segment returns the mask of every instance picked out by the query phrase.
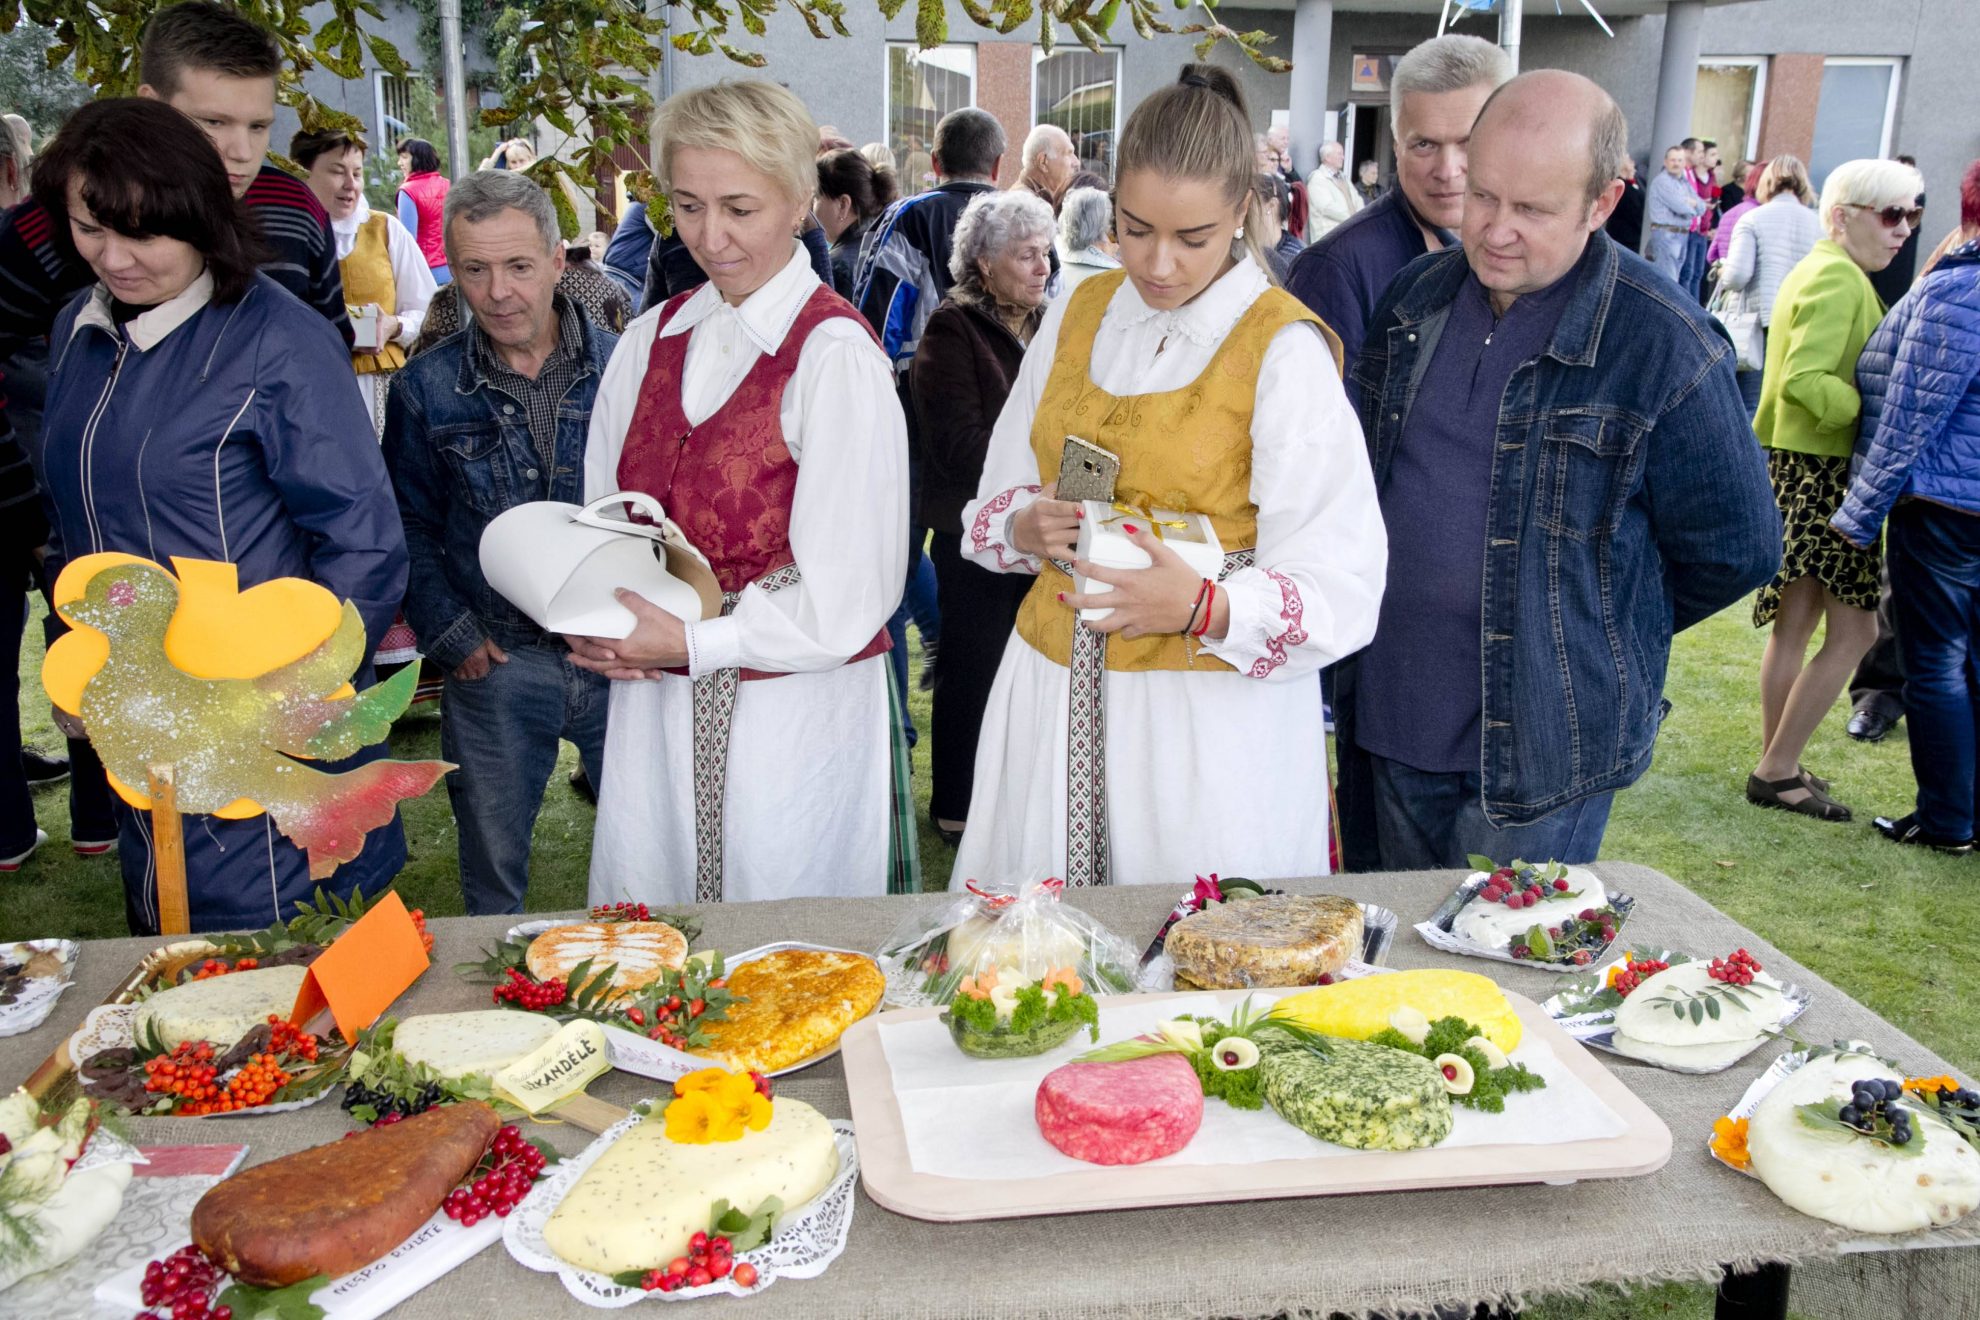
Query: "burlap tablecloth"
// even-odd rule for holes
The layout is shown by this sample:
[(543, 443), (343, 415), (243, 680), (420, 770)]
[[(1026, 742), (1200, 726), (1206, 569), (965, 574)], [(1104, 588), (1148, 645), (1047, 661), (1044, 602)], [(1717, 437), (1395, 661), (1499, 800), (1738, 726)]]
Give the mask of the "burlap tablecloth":
[[(1973, 1316), (1980, 1293), (1980, 1254), (1970, 1249), (1837, 1258), (1847, 1235), (1787, 1209), (1760, 1184), (1716, 1165), (1705, 1151), (1710, 1127), (1779, 1050), (1769, 1046), (1723, 1075), (1688, 1077), (1600, 1054), (1672, 1129), (1675, 1153), (1663, 1171), (1633, 1180), (1269, 1201), (941, 1226), (894, 1215), (861, 1195), (846, 1253), (817, 1280), (780, 1282), (757, 1299), (714, 1302), (725, 1315), (832, 1317), (1234, 1317), (1414, 1309), (1440, 1302), (1569, 1294), (1592, 1283), (1715, 1278), (1720, 1263), (1797, 1262), (1796, 1311), (1847, 1316)], [(1812, 991), (1813, 1005), (1796, 1029), (1810, 1041), (1861, 1036), (1920, 1076), (1951, 1071), (1944, 1060), (1660, 873), (1638, 865), (1598, 865), (1609, 886), (1638, 897), (1628, 941), (1714, 955), (1744, 945), (1773, 972)], [(859, 900), (797, 900), (705, 908), (701, 946), (737, 951), (782, 938), (873, 950), (914, 903), (945, 903), (944, 895)], [(1538, 1001), (1551, 993), (1557, 978), (1541, 972), (1434, 952), (1411, 930), (1451, 889), (1452, 873), (1404, 873), (1289, 884), (1287, 888), (1340, 893), (1393, 908), (1402, 922), (1389, 965), (1477, 970)], [(525, 1271), (498, 1244), (398, 1309), (402, 1317), (528, 1317), (581, 1311), (554, 1277)], [(249, 1141), (251, 1163), (338, 1138), (350, 1127), (333, 1098), (309, 1109), (264, 1118), (136, 1121), (141, 1143)], [(87, 943), (72, 987), (43, 1028), (0, 1043), (0, 1082), (23, 1079), (157, 941), (122, 940)], [(489, 991), (450, 970), (502, 935), (511, 918), (436, 920), (435, 964), (396, 1009), (399, 1014), (487, 1007)], [(1162, 886), (1079, 891), (1066, 896), (1138, 944), (1149, 940), (1178, 891)], [(782, 1080), (779, 1088), (838, 1119), (849, 1116), (843, 1073), (836, 1059)], [(651, 1081), (611, 1072), (591, 1092), (623, 1105), (655, 1092)], [(542, 1130), (561, 1151), (577, 1151), (590, 1135), (563, 1127)], [(1952, 1239), (1980, 1244), (1980, 1225)]]

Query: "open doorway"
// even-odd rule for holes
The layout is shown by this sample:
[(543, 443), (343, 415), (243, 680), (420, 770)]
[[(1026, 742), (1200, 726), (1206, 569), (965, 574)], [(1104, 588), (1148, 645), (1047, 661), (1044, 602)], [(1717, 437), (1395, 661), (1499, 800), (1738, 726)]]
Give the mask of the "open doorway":
[(1377, 165), (1379, 186), (1385, 190), (1392, 178), (1394, 157), (1389, 105), (1385, 101), (1360, 103), (1350, 105), (1351, 119), (1349, 131), (1348, 155), (1351, 177), (1360, 185), (1359, 171), (1363, 162), (1373, 160)]

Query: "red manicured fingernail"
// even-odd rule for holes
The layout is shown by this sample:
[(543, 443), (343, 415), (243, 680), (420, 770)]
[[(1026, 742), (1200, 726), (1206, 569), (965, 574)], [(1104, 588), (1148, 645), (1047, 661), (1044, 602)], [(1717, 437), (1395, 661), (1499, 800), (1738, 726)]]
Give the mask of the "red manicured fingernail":
[(1083, 506), (1076, 508), (1075, 514), (1076, 520), (1083, 520), (1084, 516)]
[(1128, 534), (1132, 534), (1136, 533), (1138, 529), (1133, 524), (1124, 524), (1124, 529)]
[(1066, 596), (1064, 592), (1059, 592), (1057, 595), (1057, 600), (1062, 603), (1066, 600)]

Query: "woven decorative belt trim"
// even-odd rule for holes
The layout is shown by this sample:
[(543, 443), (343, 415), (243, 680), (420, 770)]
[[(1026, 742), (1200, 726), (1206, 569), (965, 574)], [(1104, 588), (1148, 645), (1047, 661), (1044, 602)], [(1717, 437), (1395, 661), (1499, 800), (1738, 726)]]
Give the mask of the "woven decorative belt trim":
[[(1067, 738), (1067, 886), (1084, 887), (1112, 883), (1106, 790), (1104, 686), (1108, 635), (1074, 622), (1071, 654)], [(1248, 548), (1226, 554), (1218, 576), (1220, 580), (1255, 563), (1255, 552)], [(1071, 565), (1053, 562), (1070, 576)]]
[[(723, 901), (723, 812), (729, 745), (740, 678), (740, 668), (726, 668), (701, 675), (693, 680), (692, 699), (693, 782), (696, 850), (695, 902), (710, 903)], [(773, 570), (752, 584), (768, 594), (799, 583), (802, 577), (795, 563)], [(732, 614), (741, 592), (724, 592), (721, 614)]]

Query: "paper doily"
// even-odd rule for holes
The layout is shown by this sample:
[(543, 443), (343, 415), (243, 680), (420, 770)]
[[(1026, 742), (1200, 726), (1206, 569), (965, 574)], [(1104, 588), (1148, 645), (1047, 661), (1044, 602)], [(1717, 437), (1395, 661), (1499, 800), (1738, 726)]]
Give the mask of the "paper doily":
[(58, 998), (71, 983), (80, 947), (75, 941), (56, 939), (20, 941), (5, 947), (9, 950), (54, 951), (60, 955), (64, 967), (58, 976), (32, 978), (26, 981), (20, 994), (12, 1004), (0, 1005), (0, 1037), (14, 1036), (35, 1029), (50, 1015)]
[[(141, 1004), (101, 1004), (92, 1010), (68, 1042), (69, 1056), (80, 1072), (81, 1065), (98, 1052), (109, 1049), (127, 1049), (135, 1047), (135, 1020)], [(291, 1111), (315, 1104), (326, 1098), (335, 1085), (333, 1080), (308, 1097), (222, 1113), (201, 1115), (172, 1115), (173, 1117), (218, 1118), (250, 1117)], [(92, 1090), (87, 1079), (82, 1078), (83, 1088), (86, 1094)]]
[(669, 1302), (721, 1294), (754, 1296), (779, 1278), (816, 1278), (845, 1248), (854, 1209), (858, 1162), (851, 1122), (831, 1120), (841, 1167), (824, 1192), (783, 1219), (771, 1241), (734, 1257), (738, 1263), (747, 1261), (758, 1269), (758, 1284), (745, 1290), (728, 1277), (697, 1288), (683, 1288), (667, 1293), (617, 1285), (608, 1275), (571, 1266), (550, 1251), (542, 1235), (548, 1219), (574, 1185), (611, 1144), (644, 1120), (637, 1112), (608, 1129), (576, 1156), (563, 1160), (505, 1222), (502, 1240), (514, 1260), (533, 1271), (557, 1274), (570, 1294), (587, 1305), (612, 1310), (651, 1298)]

